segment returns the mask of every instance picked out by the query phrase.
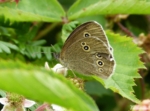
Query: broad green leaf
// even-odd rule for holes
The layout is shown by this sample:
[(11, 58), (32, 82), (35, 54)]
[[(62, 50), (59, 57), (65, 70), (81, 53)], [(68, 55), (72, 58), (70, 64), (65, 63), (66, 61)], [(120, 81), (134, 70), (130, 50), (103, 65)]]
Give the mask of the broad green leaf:
[(131, 38), (119, 35), (120, 34), (115, 34), (111, 32), (107, 31), (107, 36), (111, 45), (114, 50), (114, 56), (116, 63), (116, 67), (114, 73), (111, 77), (106, 80), (101, 80), (101, 79), (97, 77), (93, 77), (97, 80), (103, 83), (106, 88), (110, 88), (113, 91), (120, 94), (121, 95), (126, 98), (127, 98), (132, 101), (137, 103), (140, 101), (135, 97), (134, 92), (132, 87), (135, 86), (134, 78), (140, 78), (140, 76), (138, 73), (138, 69), (141, 68), (145, 68), (143, 64), (140, 60), (139, 54), (143, 53), (144, 52), (133, 43)]
[(19, 0), (19, 3), (17, 4), (14, 2), (9, 2), (1, 3), (0, 6), (0, 16), (4, 16), (3, 17), (12, 21), (38, 21), (55, 22), (62, 21), (62, 17), (66, 16), (65, 15), (65, 13), (63, 9), (60, 4), (59, 4), (57, 0), (50, 0), (38, 1), (37, 3), (37, 0)]
[(85, 89), (88, 94), (93, 95), (100, 96), (101, 97), (105, 95), (109, 95), (110, 96), (111, 95), (112, 97), (113, 93), (110, 89), (108, 89), (104, 88), (102, 84), (101, 84), (97, 81), (89, 81), (85, 83)]
[(76, 21), (79, 21), (81, 23), (87, 22), (93, 20), (91, 21), (96, 21), (102, 25), (104, 29), (105, 29), (105, 28), (107, 25), (107, 20), (105, 16), (106, 15), (94, 15), (92, 16), (88, 16), (76, 19), (78, 20)]
[(135, 14), (149, 14), (150, 12), (150, 1), (148, 0), (77, 0), (70, 8), (67, 13), (69, 20), (73, 20), (81, 17), (93, 15), (104, 14)]
[(27, 98), (39, 101), (47, 102), (51, 104), (56, 104), (64, 107), (72, 111), (99, 111), (96, 105), (92, 99), (82, 91), (78, 90), (71, 82), (66, 79), (61, 75), (55, 74), (53, 72), (44, 70), (44, 69), (33, 66), (29, 64), (24, 64), (18, 61), (2, 60), (0, 60), (0, 72), (1, 70), (0, 77), (0, 89), (12, 92), (17, 92), (15, 93), (21, 94), (27, 97)]
[[(131, 38), (124, 36), (118, 35), (120, 34), (115, 34), (109, 31), (107, 31), (106, 34), (110, 43), (112, 47), (114, 52), (114, 56), (116, 63), (116, 65), (114, 73), (109, 79), (105, 80), (102, 79), (96, 76), (93, 76), (96, 80), (102, 83), (105, 87), (110, 89), (115, 92), (118, 93), (124, 97), (134, 102), (138, 103), (140, 101), (135, 97), (134, 92), (132, 87), (136, 85), (135, 84), (134, 79), (136, 78), (140, 78), (140, 76), (138, 73), (138, 69), (141, 68), (145, 68), (143, 64), (140, 60), (140, 59), (139, 55), (144, 52), (133, 43)], [(63, 30), (68, 30), (64, 28)], [(72, 24), (69, 25), (72, 26)], [(66, 35), (65, 33), (64, 35)], [(62, 37), (64, 37), (63, 35)], [(67, 34), (67, 31), (66, 32)]]

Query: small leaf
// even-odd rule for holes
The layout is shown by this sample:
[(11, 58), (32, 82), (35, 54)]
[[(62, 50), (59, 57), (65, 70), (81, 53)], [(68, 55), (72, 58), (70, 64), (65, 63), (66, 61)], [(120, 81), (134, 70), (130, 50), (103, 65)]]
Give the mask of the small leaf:
[(42, 57), (41, 47), (39, 46), (37, 46), (35, 51), (37, 58), (41, 59), (40, 58)]
[(0, 96), (5, 97), (6, 97), (6, 93), (2, 90), (0, 90)]
[(30, 45), (26, 46), (27, 54), (27, 56), (32, 58), (36, 58), (36, 53), (38, 52), (35, 51), (36, 47), (32, 46), (28, 46)]
[(50, 60), (52, 59), (52, 56), (51, 47), (42, 47), (42, 49), (47, 59)]
[(78, 25), (78, 21), (74, 21), (67, 24), (64, 24), (62, 30), (62, 37), (61, 37), (63, 42), (65, 42), (66, 38), (70, 36), (69, 35), (73, 30), (74, 28), (75, 30), (77, 23)]
[(52, 51), (56, 52), (60, 52), (61, 50), (60, 46), (58, 45), (60, 44), (56, 44), (51, 46)]
[(10, 48), (16, 50), (18, 50), (18, 47), (16, 45), (9, 43), (6, 42), (5, 44)]
[(16, 45), (9, 43), (1, 41), (0, 42), (0, 52), (12, 53), (11, 52), (10, 48), (11, 49), (18, 50), (18, 47)]
[(40, 40), (36, 41), (33, 41), (32, 44), (34, 46), (38, 46), (42, 45), (46, 43), (46, 40)]
[(0, 49), (7, 53), (11, 53), (10, 48), (9, 50), (8, 46), (6, 46), (1, 40), (0, 43)]
[(40, 46), (31, 46), (27, 45), (26, 47), (26, 51), (23, 51), (24, 54), (30, 58), (34, 58), (33, 59), (37, 58), (41, 58), (42, 56), (42, 52), (41, 51), (42, 47)]

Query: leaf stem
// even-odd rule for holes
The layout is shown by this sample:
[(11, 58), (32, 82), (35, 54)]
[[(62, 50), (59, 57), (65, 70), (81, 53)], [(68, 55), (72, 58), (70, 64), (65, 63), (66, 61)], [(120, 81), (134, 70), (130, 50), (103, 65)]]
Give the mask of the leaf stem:
[(33, 39), (34, 41), (39, 39), (43, 37), (45, 35), (56, 27), (59, 23), (53, 23), (44, 28), (44, 30), (40, 31), (37, 36)]
[(129, 36), (135, 38), (136, 36), (130, 31), (119, 22), (116, 22), (117, 24), (123, 32), (124, 32)]

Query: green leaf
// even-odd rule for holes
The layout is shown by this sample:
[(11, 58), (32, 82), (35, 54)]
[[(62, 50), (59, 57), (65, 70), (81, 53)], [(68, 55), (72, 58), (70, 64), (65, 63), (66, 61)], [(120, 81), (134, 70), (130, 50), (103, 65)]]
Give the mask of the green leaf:
[[(53, 47), (40, 46), (35, 46), (36, 44), (34, 43), (36, 43), (35, 41), (32, 45), (28, 45), (22, 46), (20, 48), (20, 52), (24, 55), (25, 55), (30, 58), (34, 59), (39, 58), (39, 59), (43, 57), (44, 54), (48, 60), (51, 60), (52, 58), (52, 53), (53, 53), (52, 51)], [(55, 48), (58, 50), (59, 46), (58, 48), (57, 44)], [(41, 43), (43, 42), (39, 42), (39, 44)], [(55, 54), (57, 51), (54, 52)], [(37, 44), (38, 45), (38, 41)]]
[(43, 48), (40, 46), (35, 46), (27, 45), (26, 48), (27, 49), (21, 52), (22, 53), (29, 57), (29, 58), (33, 58), (33, 59), (37, 58), (41, 58), (42, 56), (41, 49)]
[(7, 60), (8, 61), (0, 60), (0, 69), (1, 71), (0, 76), (0, 80), (1, 84), (0, 85), (0, 89), (12, 92), (17, 92), (15, 93), (21, 94), (27, 97), (28, 98), (35, 100), (40, 101), (56, 104), (64, 107), (72, 111), (99, 111), (96, 105), (92, 99), (82, 91), (76, 88), (71, 82), (66, 79), (61, 75), (55, 74), (53, 72), (44, 70), (44, 69), (28, 64), (24, 64), (21, 62), (17, 61), (13, 61)]
[(76, 27), (79, 22), (77, 21), (74, 21), (70, 22), (66, 24), (63, 25), (62, 32), (62, 37), (61, 37), (63, 42), (65, 42), (66, 38), (70, 36), (69, 35), (72, 31), (72, 30), (76, 28)]
[(50, 60), (52, 59), (52, 54), (51, 47), (42, 47), (42, 49), (47, 59)]
[(0, 16), (3, 16), (8, 19), (12, 21), (38, 21), (55, 22), (62, 21), (62, 17), (66, 16), (65, 15), (65, 13), (63, 9), (60, 4), (59, 4), (57, 0), (50, 0), (38, 1), (37, 3), (37, 0), (20, 0), (18, 4), (17, 4), (14, 2), (7, 2), (0, 4)]
[(83, 23), (93, 20), (91, 21), (96, 21), (102, 25), (105, 30), (106, 25), (107, 27), (106, 23), (107, 25), (107, 20), (105, 16), (106, 15), (94, 15), (92, 16), (88, 16), (80, 18), (77, 19), (77, 21), (81, 22), (79, 23)]
[(61, 49), (59, 45), (59, 43), (51, 46), (52, 51), (54, 51), (56, 53), (60, 53)]
[(149, 14), (150, 12), (149, 7), (150, 9), (150, 1), (146, 0), (131, 0), (133, 1), (129, 0), (77, 0), (71, 7), (68, 11), (67, 15), (68, 15), (69, 20), (73, 20), (81, 17), (93, 15), (104, 14), (121, 14), (119, 13), (126, 14)]
[(2, 97), (6, 97), (6, 93), (2, 90), (0, 90), (0, 96)]
[(34, 46), (38, 46), (42, 45), (46, 43), (46, 40), (40, 40), (36, 41), (33, 41), (32, 44)]
[(1, 41), (0, 42), (0, 52), (12, 53), (11, 52), (10, 48), (11, 49), (18, 50), (18, 47), (16, 45), (9, 43)]
[[(105, 80), (102, 79), (96, 76), (93, 76), (96, 80), (102, 83), (106, 88), (110, 88), (113, 91), (120, 94), (121, 95), (126, 98), (127, 98), (132, 101), (137, 103), (140, 101), (135, 97), (134, 92), (132, 87), (135, 86), (134, 80), (135, 78), (139, 78), (141, 77), (138, 73), (138, 69), (141, 68), (145, 68), (143, 64), (140, 60), (140, 59), (139, 55), (144, 52), (143, 50), (139, 48), (133, 43), (131, 38), (119, 35), (120, 34), (115, 34), (109, 31), (106, 32), (109, 41), (111, 45), (114, 50), (114, 56), (116, 63), (116, 65), (114, 73), (109, 79)], [(65, 32), (64, 36), (65, 35), (69, 33), (67, 31), (63, 31)], [(61, 30), (67, 30), (67, 29), (63, 27), (64, 29)], [(72, 26), (72, 25), (70, 22), (70, 26)], [(76, 23), (74, 22), (72, 22), (72, 23)], [(68, 27), (70, 30), (69, 26)]]
[(138, 69), (141, 68), (145, 68), (143, 64), (140, 60), (139, 54), (143, 53), (143, 50), (139, 48), (133, 43), (131, 38), (119, 35), (120, 34), (115, 34), (111, 32), (107, 31), (107, 36), (112, 47), (114, 51), (114, 56), (116, 63), (116, 67), (114, 73), (111, 77), (106, 80), (103, 80), (97, 77), (94, 77), (94, 78), (102, 83), (103, 83), (106, 88), (110, 88), (113, 91), (134, 102), (138, 103), (140, 101), (135, 97), (134, 92), (132, 87), (135, 86), (134, 80), (135, 78), (139, 78), (141, 77), (138, 73)]
[(10, 48), (9, 50), (8, 46), (6, 46), (1, 40), (0, 42), (0, 49), (4, 51), (1, 52), (11, 53)]
[(101, 84), (97, 81), (89, 81), (85, 83), (85, 90), (88, 94), (93, 95), (95, 95), (101, 97), (105, 95), (110, 95), (108, 96), (113, 95), (113, 92), (109, 89), (105, 89), (102, 84)]

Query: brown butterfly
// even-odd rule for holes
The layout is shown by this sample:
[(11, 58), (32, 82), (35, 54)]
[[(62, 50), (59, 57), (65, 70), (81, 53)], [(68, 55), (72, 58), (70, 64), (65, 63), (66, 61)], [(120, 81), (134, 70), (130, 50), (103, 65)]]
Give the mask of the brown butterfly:
[(69, 68), (67, 69), (73, 70), (86, 75), (95, 75), (105, 79), (109, 77), (113, 72), (115, 65), (115, 61), (113, 57), (113, 51), (111, 47), (110, 46), (105, 33), (101, 25), (94, 21), (90, 21), (83, 24), (76, 28), (70, 35), (66, 41), (60, 53), (59, 58), (60, 61), (63, 66)]

